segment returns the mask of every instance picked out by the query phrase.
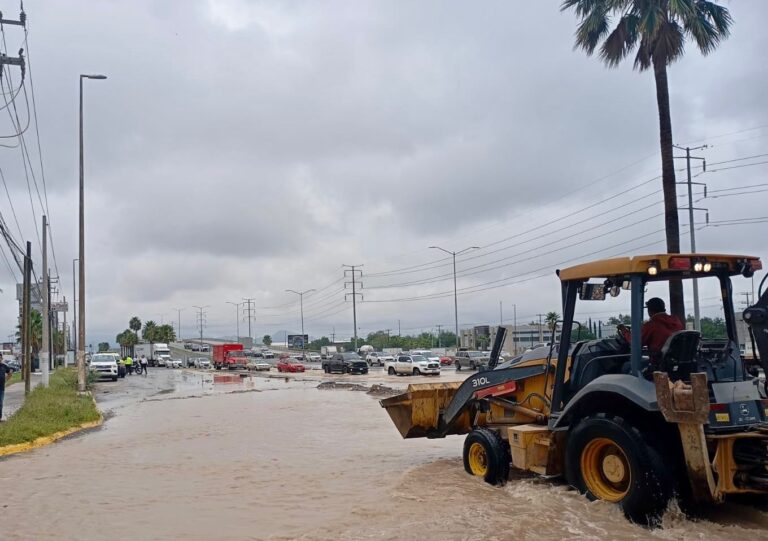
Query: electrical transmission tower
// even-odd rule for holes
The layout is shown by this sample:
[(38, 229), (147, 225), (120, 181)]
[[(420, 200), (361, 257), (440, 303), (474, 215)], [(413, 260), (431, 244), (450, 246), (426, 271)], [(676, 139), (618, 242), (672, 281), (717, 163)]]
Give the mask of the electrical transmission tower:
[(252, 320), (254, 307), (253, 306), (254, 298), (243, 298), (243, 303), (245, 306), (243, 312), (247, 315), (248, 323), (248, 335), (251, 340), (252, 338), (252, 323), (251, 325)]
[(199, 330), (200, 349), (202, 352), (203, 342), (203, 330), (206, 323), (206, 314), (205, 309), (209, 307), (208, 305), (204, 306), (193, 306), (197, 311), (196, 319)]

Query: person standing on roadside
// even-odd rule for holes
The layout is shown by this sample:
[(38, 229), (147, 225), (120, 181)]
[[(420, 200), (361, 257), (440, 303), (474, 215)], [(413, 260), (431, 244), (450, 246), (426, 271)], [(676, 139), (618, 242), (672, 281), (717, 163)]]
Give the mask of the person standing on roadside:
[(142, 371), (145, 376), (148, 374), (148, 361), (145, 355), (142, 355), (139, 361), (139, 367), (140, 373), (142, 373)]
[(12, 374), (12, 369), (0, 359), (0, 422), (3, 422), (2, 415), (4, 395), (6, 385), (10, 383), (10, 377)]
[(128, 376), (133, 374), (133, 362), (132, 358), (128, 355), (126, 355), (124, 362), (127, 372)]

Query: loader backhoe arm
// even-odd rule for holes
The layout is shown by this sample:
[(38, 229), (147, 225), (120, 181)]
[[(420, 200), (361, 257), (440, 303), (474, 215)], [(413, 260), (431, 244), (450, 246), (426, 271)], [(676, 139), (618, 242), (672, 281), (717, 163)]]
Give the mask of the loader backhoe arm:
[(763, 286), (768, 276), (767, 274), (760, 285), (760, 297), (756, 303), (743, 311), (743, 321), (748, 325), (758, 353), (760, 363), (765, 373), (768, 374), (768, 290), (763, 291)]

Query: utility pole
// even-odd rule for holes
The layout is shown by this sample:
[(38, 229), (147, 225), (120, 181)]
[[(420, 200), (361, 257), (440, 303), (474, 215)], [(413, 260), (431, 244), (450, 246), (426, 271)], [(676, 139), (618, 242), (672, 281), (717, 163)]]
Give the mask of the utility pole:
[(399, 318), (398, 321), (398, 337), (401, 337), (401, 322)]
[(83, 79), (106, 79), (105, 75), (86, 75), (80, 74), (79, 79), (79, 195), (79, 297), (78, 348), (77, 352), (78, 374), (78, 391), (83, 393), (86, 389), (85, 348), (86, 341), (85, 336), (85, 253), (84, 230), (84, 157), (83, 110)]
[(42, 332), (42, 344), (40, 352), (40, 366), (42, 377), (42, 387), (49, 387), (49, 355), (50, 333), (50, 307), (49, 303), (50, 299), (50, 292), (48, 280), (47, 253), (47, 219), (44, 214), (42, 217), (42, 268), (42, 312), (41, 316)]
[(177, 326), (178, 334), (177, 339), (178, 341), (182, 341), (181, 332), (181, 321), (180, 316), (183, 309), (184, 308), (174, 308), (177, 312), (178, 320), (178, 328)]
[(253, 306), (254, 298), (243, 298), (243, 304), (247, 305), (246, 312), (247, 310), (248, 324), (248, 335), (251, 340), (252, 338), (252, 327), (251, 323), (252, 319)]
[(69, 347), (69, 332), (67, 324), (67, 316), (68, 306), (66, 303), (66, 296), (63, 297), (63, 302), (66, 308), (63, 312), (63, 328), (64, 350), (64, 365), (66, 368), (67, 364)]
[(205, 309), (209, 307), (208, 305), (204, 306), (193, 306), (193, 308), (196, 308), (198, 312), (197, 315), (197, 323), (199, 327), (199, 338), (201, 350), (202, 352), (203, 340), (203, 330), (205, 323)]
[(335, 326), (332, 327), (332, 332), (331, 334), (332, 338), (331, 340), (332, 344), (335, 344)]
[(480, 249), (476, 246), (472, 246), (457, 252), (447, 250), (438, 246), (430, 246), (429, 249), (438, 249), (452, 256), (453, 260), (454, 296), (455, 320), (455, 329), (457, 340), (457, 352), (461, 345), (461, 341), (459, 333), (458, 322), (457, 293), (456, 256), (474, 249)]
[(390, 339), (390, 329), (386, 329), (387, 337), (387, 347), (389, 347)]
[(502, 301), (499, 301), (499, 306), (500, 322), (500, 326), (504, 325), (503, 324), (503, 314)]
[[(361, 295), (361, 300), (363, 299), (363, 295), (356, 292), (357, 281), (356, 280), (357, 273), (360, 273), (360, 277), (362, 277), (362, 271), (358, 269), (361, 265), (349, 265), (343, 264), (342, 267), (345, 267), (344, 274), (345, 279), (348, 275), (348, 271), (350, 273), (352, 280), (351, 282), (346, 282), (344, 284), (345, 290), (349, 283), (351, 283), (352, 287), (353, 315), (354, 335), (354, 348), (357, 352), (358, 337), (358, 333), (356, 319), (356, 299), (357, 295)], [(363, 284), (360, 282), (360, 288), (363, 289)], [(345, 301), (346, 301), (348, 294), (345, 294)]]
[(443, 325), (439, 324), (436, 325), (437, 331), (437, 340), (438, 346), (436, 347), (440, 348), (441, 346), (441, 334), (442, 330), (441, 330)]
[[(687, 147), (684, 148), (674, 145), (677, 148), (686, 152), (685, 158), (687, 169), (687, 185), (688, 203), (690, 246), (690, 252), (695, 255), (696, 251), (694, 219), (694, 210), (707, 210), (705, 209), (698, 209), (693, 207), (692, 185), (697, 184), (705, 186), (704, 195), (706, 198), (706, 187), (703, 183), (693, 183), (691, 172), (691, 159), (703, 160), (703, 170), (706, 171), (706, 162), (704, 157), (691, 157), (691, 150), (700, 150), (708, 147), (705, 145), (693, 148)], [(694, 329), (699, 331), (701, 330), (700, 321), (700, 310), (698, 284), (698, 280), (694, 277), (692, 281), (693, 285), (694, 315)], [(676, 158), (683, 158), (681, 156)]]
[(538, 327), (539, 329), (539, 342), (543, 344), (543, 333), (542, 320), (543, 314), (537, 314), (539, 319)]
[(519, 339), (517, 335), (517, 323), (516, 308), (516, 304), (513, 304), (513, 347), (514, 355), (517, 355), (518, 350), (518, 346), (517, 346)]
[(25, 386), (25, 395), (29, 395), (31, 388), (30, 382), (31, 376), (31, 346), (30, 342), (31, 296), (31, 280), (32, 270), (31, 247), (31, 242), (26, 242), (26, 254), (24, 260), (24, 266), (22, 312), (22, 319), (21, 323), (23, 371)]
[(72, 277), (73, 297), (72, 295), (73, 317), (73, 326), (71, 340), (72, 347), (73, 353), (77, 353), (77, 307), (76, 284), (76, 278), (75, 263), (80, 260), (76, 258), (77, 259), (73, 259), (72, 267), (73, 271)]
[[(296, 291), (291, 289), (287, 289), (284, 291), (293, 293), (298, 295), (300, 299), (300, 310), (301, 324), (302, 346), (302, 356), (306, 348), (306, 344), (304, 327), (303, 310), (303, 296), (304, 294), (316, 291), (315, 289), (311, 289), (303, 291)], [(301, 358), (304, 359), (304, 357)]]

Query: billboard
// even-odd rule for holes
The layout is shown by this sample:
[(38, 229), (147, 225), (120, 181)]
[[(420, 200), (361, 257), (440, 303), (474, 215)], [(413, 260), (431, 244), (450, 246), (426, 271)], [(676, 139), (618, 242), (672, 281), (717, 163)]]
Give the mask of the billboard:
[(303, 349), (308, 342), (308, 335), (304, 334), (305, 335), (287, 335), (286, 341), (288, 348)]

